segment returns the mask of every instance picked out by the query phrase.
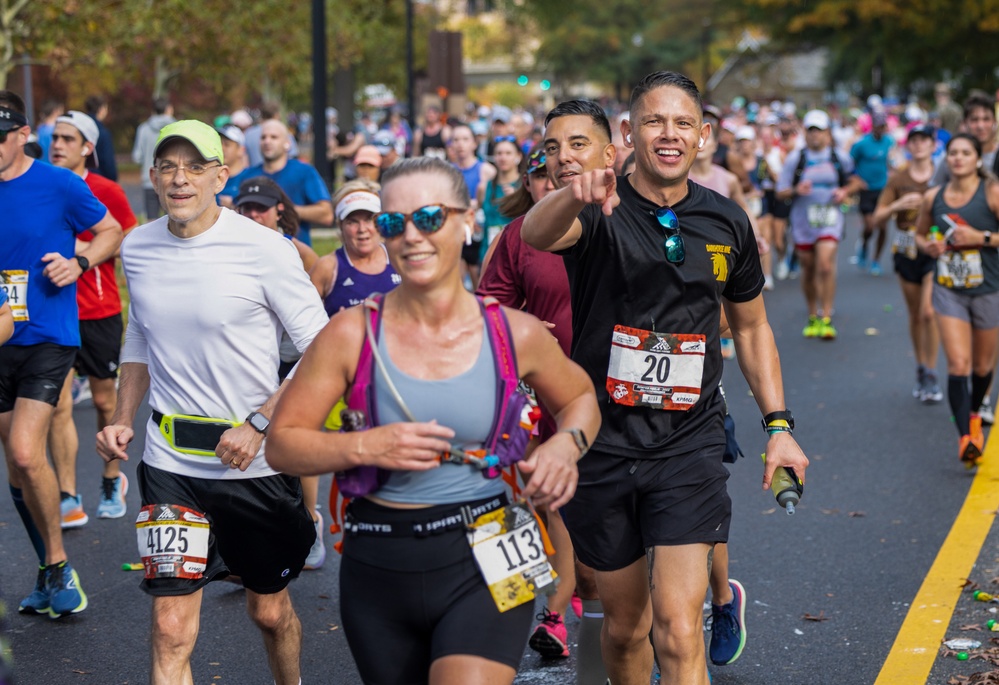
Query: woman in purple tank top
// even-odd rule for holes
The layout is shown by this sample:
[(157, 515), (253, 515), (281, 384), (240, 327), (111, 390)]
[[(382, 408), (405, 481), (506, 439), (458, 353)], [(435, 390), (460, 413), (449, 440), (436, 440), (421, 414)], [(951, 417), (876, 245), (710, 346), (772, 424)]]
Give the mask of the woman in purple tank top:
[(365, 180), (357, 180), (345, 184), (334, 197), (336, 219), (341, 230), (342, 246), (333, 253), (320, 258), (309, 275), (323, 300), (326, 311), (331, 316), (343, 309), (359, 304), (372, 293), (386, 293), (399, 284), (399, 277), (389, 263), (387, 254), (371, 218), (381, 209), (378, 184)]

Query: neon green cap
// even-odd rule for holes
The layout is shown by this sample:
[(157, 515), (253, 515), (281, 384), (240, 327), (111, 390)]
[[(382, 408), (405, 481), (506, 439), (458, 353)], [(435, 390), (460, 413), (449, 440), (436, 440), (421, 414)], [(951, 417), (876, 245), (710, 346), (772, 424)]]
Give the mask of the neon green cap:
[(169, 124), (161, 129), (155, 145), (154, 159), (158, 157), (161, 147), (170, 140), (178, 138), (188, 141), (194, 146), (206, 161), (216, 160), (220, 162), (224, 162), (224, 155), (220, 136), (214, 128), (200, 121), (194, 120), (181, 120)]

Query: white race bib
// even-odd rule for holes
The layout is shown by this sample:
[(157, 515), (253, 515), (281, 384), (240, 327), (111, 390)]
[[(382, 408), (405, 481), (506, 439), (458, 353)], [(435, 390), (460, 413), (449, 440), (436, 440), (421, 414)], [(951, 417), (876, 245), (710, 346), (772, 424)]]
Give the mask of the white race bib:
[(915, 235), (914, 231), (895, 230), (893, 245), (893, 254), (900, 254), (909, 259), (916, 259), (918, 252), (915, 240)]
[(29, 316), (27, 303), (29, 272), (25, 270), (6, 270), (0, 272), (0, 288), (7, 293), (9, 303), (13, 314), (14, 322), (29, 321)]
[(944, 287), (956, 289), (967, 289), (974, 288), (982, 284), (984, 277), (981, 254), (978, 250), (947, 251), (937, 259), (937, 282)]
[(700, 397), (706, 348), (705, 335), (659, 333), (617, 325), (613, 333), (606, 389), (615, 403), (666, 410), (690, 410)]
[(545, 547), (545, 541), (537, 521), (525, 504), (519, 502), (482, 515), (469, 528), (467, 537), (476, 561), (499, 611), (504, 612), (517, 606), (534, 600), (537, 590), (548, 592), (554, 591), (557, 576), (549, 562)]
[(208, 520), (200, 513), (181, 505), (155, 504), (142, 507), (136, 520), (137, 545), (144, 566), (146, 579), (167, 578), (201, 579), (207, 565), (210, 529)]
[(809, 224), (812, 228), (829, 228), (837, 226), (839, 221), (840, 213), (839, 207), (835, 205), (823, 204), (815, 204), (807, 206), (807, 217)]

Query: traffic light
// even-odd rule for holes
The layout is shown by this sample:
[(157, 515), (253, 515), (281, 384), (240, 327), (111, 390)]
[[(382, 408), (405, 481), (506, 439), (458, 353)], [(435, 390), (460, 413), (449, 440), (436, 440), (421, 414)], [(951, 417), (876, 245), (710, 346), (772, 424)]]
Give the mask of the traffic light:
[(527, 86), (529, 82), (529, 78), (526, 74), (522, 74), (518, 76), (517, 81), (518, 85), (522, 87)]
[(546, 79), (541, 81), (540, 85), (540, 89), (543, 91), (547, 91), (550, 89), (551, 85), (550, 81)]

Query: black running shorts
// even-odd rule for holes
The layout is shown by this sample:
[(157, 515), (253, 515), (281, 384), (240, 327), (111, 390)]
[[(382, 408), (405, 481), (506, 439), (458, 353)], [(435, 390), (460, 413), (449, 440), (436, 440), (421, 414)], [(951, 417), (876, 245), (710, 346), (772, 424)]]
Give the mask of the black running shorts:
[(109, 317), (95, 320), (80, 320), (81, 347), (78, 351), (74, 367), (80, 375), (101, 379), (116, 378), (118, 370), (122, 343), (123, 325), (121, 313)]
[(863, 190), (859, 192), (858, 208), (862, 215), (869, 215), (873, 214), (877, 206), (878, 200), (882, 191), (883, 190)]
[(140, 462), (136, 470), (143, 506), (150, 504), (168, 504), (181, 505), (205, 514), (210, 523), (209, 549), (207, 567), (201, 579), (142, 579), (141, 588), (152, 596), (175, 596), (192, 594), (212, 580), (219, 580), (231, 574), (239, 576), (247, 589), (262, 594), (271, 594), (283, 590), (301, 571), (316, 536), (313, 521), (303, 502), (300, 479), (281, 474), (256, 478), (219, 480), (196, 478), (175, 474)]
[(935, 268), (935, 260), (931, 257), (921, 252), (918, 252), (916, 259), (910, 259), (903, 254), (896, 253), (893, 257), (895, 271), (902, 280), (908, 282), (917, 284), (921, 284), (926, 274), (933, 273)]
[[(360, 534), (346, 536), (340, 570), (341, 615), (348, 643), (362, 679), (368, 685), (426, 685), (432, 662), (448, 655), (473, 655), (517, 669), (527, 643), (534, 612), (533, 601), (500, 614), (476, 563), (462, 529), (421, 537), (379, 537)], [(349, 505), (349, 515), (368, 523), (387, 524), (400, 529), (415, 518), (414, 510), (393, 509), (359, 498)], [(457, 509), (453, 504), (417, 510), (419, 518), (430, 519)]]
[(579, 461), (579, 483), (574, 497), (561, 511), (579, 560), (594, 569), (607, 572), (625, 568), (644, 556), (649, 547), (727, 542), (731, 515), (731, 501), (727, 493), (726, 484), (729, 474), (722, 461), (725, 445), (719, 444), (681, 455), (657, 459), (630, 459), (592, 451)]
[(61, 390), (77, 353), (77, 348), (48, 343), (26, 346), (6, 345), (0, 346), (0, 413), (12, 411), (17, 397), (45, 402), (53, 407), (57, 405)]

